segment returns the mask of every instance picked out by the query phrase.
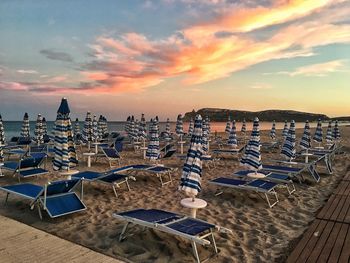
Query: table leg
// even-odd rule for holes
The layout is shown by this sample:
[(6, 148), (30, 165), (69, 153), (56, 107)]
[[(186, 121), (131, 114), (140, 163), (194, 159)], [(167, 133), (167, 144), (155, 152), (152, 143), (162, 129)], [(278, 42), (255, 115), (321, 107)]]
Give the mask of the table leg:
[(192, 218), (196, 218), (196, 214), (197, 210), (196, 208), (192, 208), (191, 211), (191, 216)]
[(87, 166), (90, 167), (91, 167), (91, 156), (90, 155), (86, 157), (88, 158), (87, 161)]

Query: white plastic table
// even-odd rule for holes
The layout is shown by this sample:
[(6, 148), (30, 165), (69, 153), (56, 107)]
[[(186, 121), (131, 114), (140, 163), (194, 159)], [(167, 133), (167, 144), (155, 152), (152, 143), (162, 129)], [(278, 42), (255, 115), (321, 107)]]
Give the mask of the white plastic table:
[(91, 167), (91, 156), (94, 156), (95, 154), (96, 153), (86, 152), (88, 153), (83, 153), (83, 156), (87, 156), (87, 167)]
[(180, 202), (183, 207), (190, 208), (191, 210), (191, 217), (196, 218), (196, 213), (198, 209), (204, 208), (207, 206), (207, 202), (205, 200), (197, 198), (184, 198), (186, 199), (182, 199), (181, 202)]
[(308, 163), (308, 158), (309, 156), (313, 156), (313, 154), (311, 153), (307, 153), (305, 152), (300, 154), (303, 156), (305, 156), (305, 163)]
[(258, 172), (254, 173), (256, 172), (250, 172), (252, 173), (248, 173), (247, 176), (251, 178), (258, 179), (265, 178), (266, 176), (266, 174), (260, 173)]
[(95, 146), (95, 154), (98, 154), (98, 146), (102, 144), (106, 144), (105, 143), (99, 142), (93, 142), (95, 143), (91, 143)]
[(79, 172), (78, 170), (68, 169), (70, 170), (65, 170), (61, 172), (60, 171), (60, 175), (65, 176), (67, 176), (69, 180), (71, 179), (71, 175), (73, 175), (79, 173)]
[(148, 148), (149, 147), (140, 147), (140, 150), (144, 151), (143, 152), (143, 159), (146, 159), (146, 152)]

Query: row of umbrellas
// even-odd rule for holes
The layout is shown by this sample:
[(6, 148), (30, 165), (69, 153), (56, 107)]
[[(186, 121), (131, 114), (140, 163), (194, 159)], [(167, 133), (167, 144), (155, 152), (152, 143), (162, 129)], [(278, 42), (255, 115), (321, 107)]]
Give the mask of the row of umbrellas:
[[(104, 138), (108, 133), (107, 118), (102, 115), (101, 114), (98, 120), (95, 114), (93, 117), (90, 111), (88, 111), (85, 119), (82, 134), (82, 140), (87, 143), (96, 142)], [(76, 135), (81, 133), (80, 132), (80, 128), (79, 121), (80, 120), (76, 119), (75, 126), (74, 130)]]

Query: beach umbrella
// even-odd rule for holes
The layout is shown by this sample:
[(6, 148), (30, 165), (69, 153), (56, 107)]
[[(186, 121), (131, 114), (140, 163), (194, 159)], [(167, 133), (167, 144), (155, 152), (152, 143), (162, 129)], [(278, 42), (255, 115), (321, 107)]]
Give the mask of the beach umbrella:
[(231, 128), (231, 120), (229, 115), (228, 118), (225, 129), (225, 132), (228, 134), (230, 134)]
[(326, 139), (327, 143), (331, 143), (333, 140), (333, 136), (332, 125), (332, 121), (329, 121), (328, 127), (327, 128)]
[(290, 124), (290, 125), (287, 136), (282, 147), (281, 154), (281, 155), (285, 156), (288, 160), (291, 160), (295, 158), (296, 156), (296, 151), (295, 146), (296, 142), (295, 127), (295, 123), (293, 119)]
[(247, 120), (243, 119), (241, 130), (241, 131), (245, 136), (246, 130), (246, 121)]
[(157, 123), (156, 119), (151, 119), (151, 123), (152, 123), (150, 130), (150, 138), (148, 146), (146, 152), (146, 158), (148, 158), (151, 160), (157, 160), (159, 156), (160, 152), (159, 145), (159, 132)]
[(183, 131), (183, 119), (181, 114), (179, 114), (177, 118), (176, 129), (175, 131), (177, 135), (181, 137), (182, 136), (184, 132)]
[(311, 141), (310, 128), (309, 123), (310, 122), (306, 121), (303, 134), (300, 142), (300, 147), (304, 149), (308, 149), (311, 148)]
[(194, 130), (194, 125), (193, 118), (191, 118), (189, 124), (188, 133), (189, 137), (190, 135), (191, 137)]
[(164, 134), (164, 138), (166, 141), (170, 141), (171, 140), (170, 136), (171, 132), (170, 127), (170, 122), (169, 118), (167, 118), (165, 130)]
[(47, 135), (47, 122), (45, 117), (44, 118), (43, 116), (42, 125), (43, 136)]
[(313, 140), (319, 143), (320, 144), (321, 144), (323, 139), (322, 128), (322, 123), (320, 118), (318, 121), (318, 122), (315, 132), (314, 137), (313, 135)]
[(231, 128), (229, 137), (228, 141), (228, 145), (234, 148), (237, 147), (238, 141), (237, 143), (236, 128), (236, 123), (234, 119), (232, 122), (232, 126)]
[(275, 121), (273, 121), (272, 126), (270, 133), (270, 136), (272, 140), (275, 140), (276, 138), (276, 125)]
[(209, 138), (207, 122), (208, 121), (204, 120), (202, 122), (202, 146), (203, 154), (207, 154), (209, 150)]
[(128, 116), (124, 127), (125, 132), (129, 135), (130, 129), (130, 122), (131, 118), (132, 117)]
[(43, 135), (43, 119), (41, 115), (42, 114), (38, 114), (37, 120), (36, 123), (34, 132), (35, 136), (35, 141), (36, 141), (38, 145), (43, 144), (44, 140)]
[(139, 135), (140, 124), (137, 118), (135, 121), (135, 131), (134, 129), (135, 133), (135, 139), (138, 140), (139, 138), (138, 133)]
[(92, 119), (91, 113), (89, 110), (86, 115), (86, 117), (84, 123), (82, 135), (82, 138), (85, 143), (88, 143), (88, 147), (90, 148), (90, 144), (93, 140), (93, 136)]
[(208, 137), (210, 137), (211, 131), (211, 127), (210, 120), (209, 116), (206, 116), (206, 121), (208, 133)]
[(30, 137), (30, 133), (29, 118), (28, 113), (25, 113), (24, 115), (21, 131), (21, 137)]
[(67, 99), (63, 98), (57, 112), (57, 117), (55, 123), (55, 130), (54, 149), (53, 170), (68, 170), (77, 164), (76, 153), (73, 140), (73, 133), (71, 121), (69, 116), (70, 110), (68, 104)]
[(202, 157), (203, 153), (202, 144), (202, 118), (199, 114), (195, 116), (194, 131), (191, 137), (190, 144), (187, 154), (185, 162), (183, 167), (179, 190), (184, 191), (186, 195), (191, 197), (194, 199), (197, 194), (201, 191), (202, 164)]
[(285, 122), (284, 127), (282, 133), (282, 137), (285, 139), (287, 137), (288, 133), (288, 124), (286, 119)]
[(333, 139), (335, 140), (339, 140), (341, 138), (340, 131), (338, 125), (338, 120), (336, 120), (335, 123), (333, 131)]
[(98, 127), (98, 137), (102, 139), (104, 135), (104, 122), (102, 114), (101, 116), (100, 114), (97, 125)]
[(146, 139), (147, 135), (146, 126), (146, 121), (144, 115), (145, 114), (142, 114), (139, 126), (138, 137), (145, 139)]
[(135, 119), (133, 115), (132, 115), (130, 119), (129, 134), (128, 134), (130, 138), (130, 139), (135, 140), (136, 140), (138, 131), (136, 131), (135, 123)]
[(99, 138), (98, 125), (98, 121), (96, 115), (94, 115), (92, 121), (92, 140), (93, 142), (97, 142)]
[(108, 129), (108, 122), (106, 117), (104, 116), (102, 116), (103, 126), (102, 125), (103, 129), (102, 127), (103, 132), (103, 136), (105, 136), (109, 134)]
[(5, 139), (4, 128), (1, 114), (0, 116), (0, 159), (4, 159), (2, 146), (6, 145), (5, 144)]
[(80, 119), (76, 118), (74, 126), (74, 134), (76, 137), (79, 133), (80, 135), (80, 127), (79, 120)]
[(250, 140), (248, 142), (246, 146), (245, 151), (240, 161), (240, 164), (246, 166), (248, 169), (257, 171), (258, 170), (262, 168), (261, 160), (260, 145), (260, 137), (259, 124), (259, 120), (257, 117), (254, 119), (253, 128), (251, 134)]

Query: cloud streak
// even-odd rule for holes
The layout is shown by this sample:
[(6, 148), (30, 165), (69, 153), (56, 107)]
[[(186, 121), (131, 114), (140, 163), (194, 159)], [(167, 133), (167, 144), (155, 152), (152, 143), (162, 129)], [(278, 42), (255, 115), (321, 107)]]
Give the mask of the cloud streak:
[(44, 55), (47, 58), (51, 60), (54, 60), (66, 62), (73, 62), (73, 59), (71, 55), (65, 52), (56, 51), (51, 49), (42, 49), (44, 50), (40, 50), (40, 54)]

